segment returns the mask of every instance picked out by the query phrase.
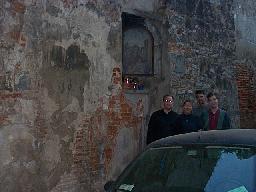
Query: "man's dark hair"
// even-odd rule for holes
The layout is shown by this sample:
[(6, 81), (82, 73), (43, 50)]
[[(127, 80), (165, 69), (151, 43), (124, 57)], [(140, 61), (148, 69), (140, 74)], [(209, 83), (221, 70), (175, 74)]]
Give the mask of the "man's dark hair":
[(190, 99), (186, 99), (183, 103), (182, 106), (183, 106), (188, 102), (192, 104), (192, 101)]
[(167, 97), (172, 97), (173, 101), (174, 99), (175, 98), (171, 95), (167, 94), (163, 96), (163, 102), (166, 98)]
[(195, 92), (196, 96), (198, 94), (205, 94), (204, 90), (196, 90)]
[(215, 93), (211, 92), (207, 94), (207, 99), (209, 100), (210, 97), (215, 96), (216, 96), (217, 99), (218, 97), (219, 96)]

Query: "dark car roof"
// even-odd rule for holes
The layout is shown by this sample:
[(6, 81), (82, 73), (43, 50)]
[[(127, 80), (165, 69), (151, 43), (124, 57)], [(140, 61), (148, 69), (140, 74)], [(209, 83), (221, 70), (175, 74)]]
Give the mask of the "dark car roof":
[(231, 129), (227, 130), (222, 130), (202, 131), (196, 132), (178, 135), (167, 137), (156, 141), (150, 144), (148, 147), (162, 147), (178, 145), (189, 145), (193, 144), (200, 145), (198, 144), (220, 145), (241, 145), (252, 146), (256, 146), (256, 129)]

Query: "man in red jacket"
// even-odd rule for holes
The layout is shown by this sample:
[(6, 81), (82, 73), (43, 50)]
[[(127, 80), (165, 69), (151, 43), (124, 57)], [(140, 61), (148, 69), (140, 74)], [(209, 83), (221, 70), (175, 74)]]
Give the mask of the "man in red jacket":
[(206, 130), (225, 129), (230, 129), (231, 127), (230, 123), (230, 119), (226, 112), (226, 111), (223, 110), (219, 108), (218, 101), (216, 94), (212, 93), (210, 93), (207, 95), (209, 110), (206, 112), (202, 113), (201, 117), (203, 124), (203, 129)]

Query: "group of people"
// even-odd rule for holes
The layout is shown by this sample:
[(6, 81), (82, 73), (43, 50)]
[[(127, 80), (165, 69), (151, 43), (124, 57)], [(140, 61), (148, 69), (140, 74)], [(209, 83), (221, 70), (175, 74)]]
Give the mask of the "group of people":
[(163, 96), (163, 108), (155, 112), (151, 115), (150, 120), (148, 125), (147, 140), (147, 144), (159, 139), (169, 136), (191, 132), (195, 132), (201, 130), (231, 129), (230, 119), (226, 111), (219, 108), (218, 98), (216, 94), (211, 92), (205, 96), (204, 90), (197, 90), (195, 94), (197, 101), (197, 106), (193, 108), (192, 101), (190, 100), (184, 100), (182, 107), (182, 113), (180, 115), (173, 111), (174, 96), (168, 95)]

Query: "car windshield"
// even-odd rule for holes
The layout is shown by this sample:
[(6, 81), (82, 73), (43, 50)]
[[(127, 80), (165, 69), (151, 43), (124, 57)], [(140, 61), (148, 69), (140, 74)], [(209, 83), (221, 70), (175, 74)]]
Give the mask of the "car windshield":
[(150, 192), (255, 192), (256, 174), (255, 164), (256, 157), (255, 148), (247, 147), (208, 146), (192, 146), (188, 147), (184, 146), (173, 146), (175, 147), (157, 148), (152, 148), (146, 151), (135, 160), (124, 172), (117, 181), (115, 186), (115, 191)]

